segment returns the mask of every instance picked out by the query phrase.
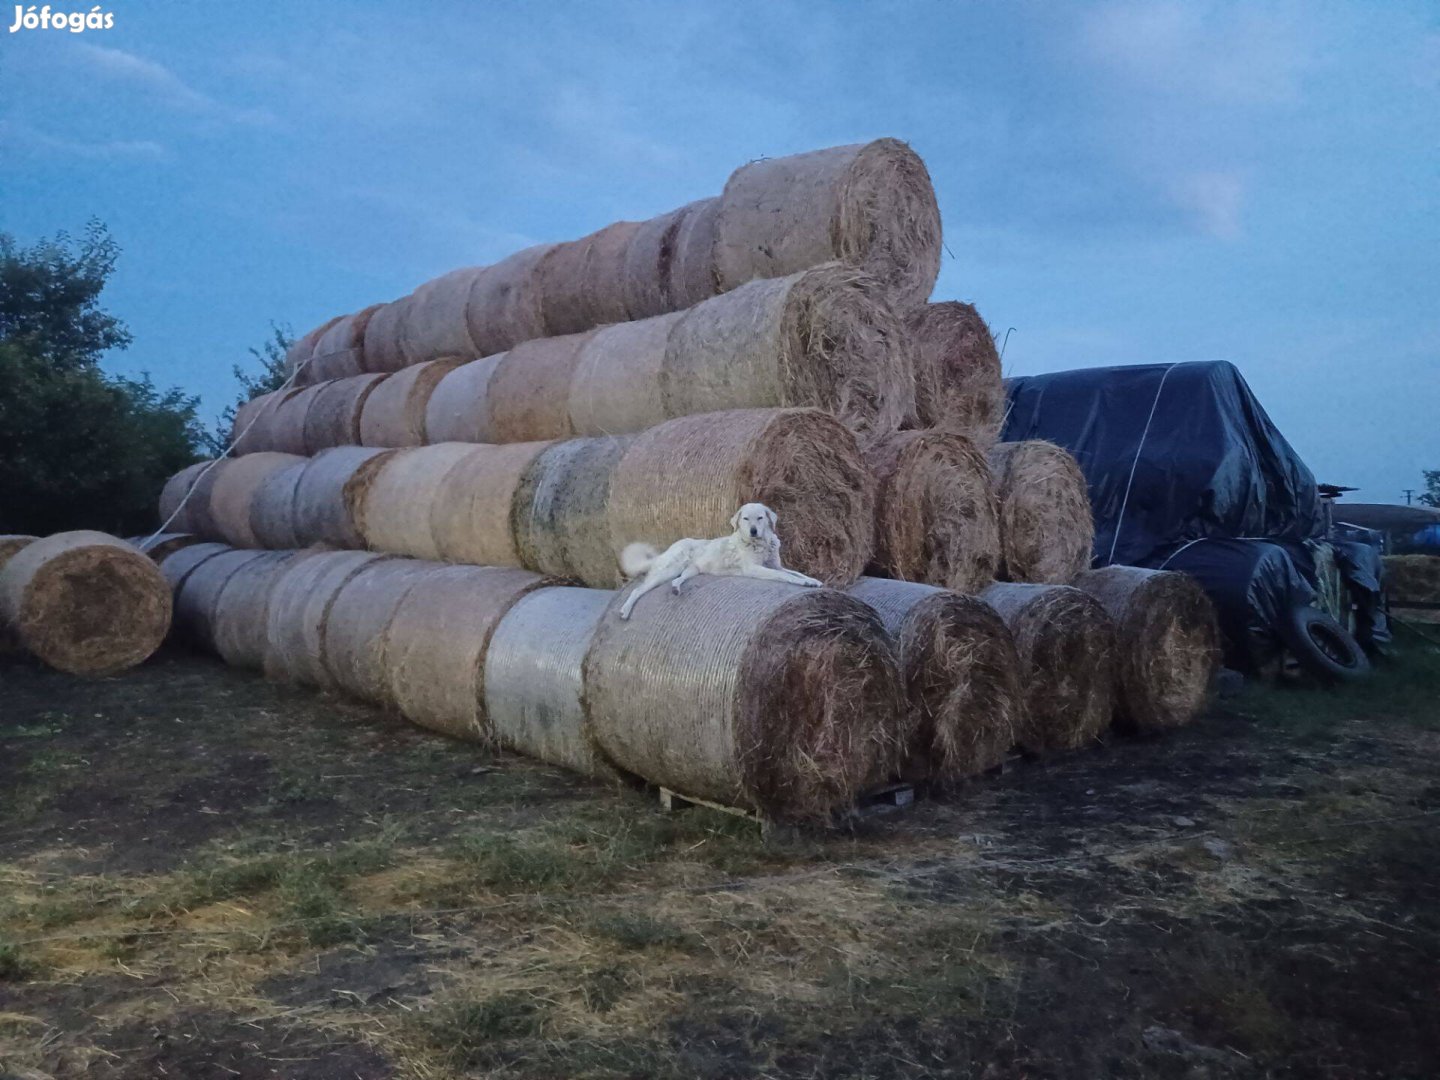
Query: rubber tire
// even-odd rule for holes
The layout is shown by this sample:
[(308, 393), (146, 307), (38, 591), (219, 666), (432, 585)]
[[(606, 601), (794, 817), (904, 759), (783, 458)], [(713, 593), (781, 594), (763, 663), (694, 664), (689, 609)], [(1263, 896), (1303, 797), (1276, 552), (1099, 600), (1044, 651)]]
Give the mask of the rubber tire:
[(1281, 636), (1301, 667), (1313, 675), (1327, 682), (1348, 682), (1366, 678), (1371, 672), (1371, 664), (1355, 638), (1331, 616), (1311, 606), (1299, 605), (1292, 609), (1281, 631)]

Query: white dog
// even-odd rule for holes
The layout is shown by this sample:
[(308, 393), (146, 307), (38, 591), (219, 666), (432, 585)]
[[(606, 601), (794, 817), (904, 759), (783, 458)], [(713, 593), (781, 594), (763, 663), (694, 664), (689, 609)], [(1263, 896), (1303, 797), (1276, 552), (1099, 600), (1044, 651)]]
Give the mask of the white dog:
[(686, 581), (699, 574), (739, 576), (787, 582), (808, 587), (820, 587), (823, 582), (782, 567), (780, 560), (780, 542), (774, 531), (777, 514), (761, 503), (747, 503), (731, 518), (732, 534), (712, 540), (680, 539), (660, 555), (649, 543), (628, 544), (620, 556), (622, 570), (630, 579), (644, 574), (644, 580), (627, 598), (620, 611), (620, 618), (628, 619), (638, 599), (647, 592), (670, 580), (673, 593), (678, 594)]

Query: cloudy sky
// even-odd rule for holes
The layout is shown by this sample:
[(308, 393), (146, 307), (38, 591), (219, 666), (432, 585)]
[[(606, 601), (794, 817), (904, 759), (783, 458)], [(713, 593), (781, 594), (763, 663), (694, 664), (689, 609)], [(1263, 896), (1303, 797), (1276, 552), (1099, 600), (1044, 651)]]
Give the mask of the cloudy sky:
[(887, 135), (908, 139), (927, 161), (940, 197), (948, 251), (935, 297), (973, 300), (1007, 343), (1010, 373), (1169, 360), (1230, 359), (1239, 365), (1269, 411), (1322, 479), (1361, 486), (1364, 499), (1392, 502), (1440, 462), (1440, 7), (1429, 0), (1295, 3), (760, 2), (582, 3), (109, 0), (113, 30), (0, 33), (0, 228), (25, 242), (102, 218), (125, 249), (107, 301), (136, 337), (108, 366), (192, 389), (214, 413), (235, 394), (230, 370), (276, 321), (302, 331), (329, 316), (393, 297), (454, 266), (491, 261), (530, 243), (573, 238), (618, 218), (643, 218), (720, 190), (729, 171), (746, 160)]

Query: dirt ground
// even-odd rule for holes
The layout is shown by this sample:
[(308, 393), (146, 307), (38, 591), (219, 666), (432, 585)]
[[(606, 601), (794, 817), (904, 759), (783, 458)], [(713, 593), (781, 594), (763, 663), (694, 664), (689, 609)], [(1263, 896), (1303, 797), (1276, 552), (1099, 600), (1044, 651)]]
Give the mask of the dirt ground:
[(1114, 743), (985, 778), (959, 797), (878, 816), (846, 835), (762, 841), (753, 825), (704, 809), (666, 816), (644, 792), (611, 790), (536, 764), (436, 738), (360, 705), (288, 688), (177, 651), (123, 677), (88, 683), (0, 659), (0, 1077), (370, 1080), (386, 1077), (1176, 1077), (1435, 1077), (1440, 1065), (1440, 651), (1417, 640), (1371, 684), (1345, 691), (1247, 690), (1172, 737)]

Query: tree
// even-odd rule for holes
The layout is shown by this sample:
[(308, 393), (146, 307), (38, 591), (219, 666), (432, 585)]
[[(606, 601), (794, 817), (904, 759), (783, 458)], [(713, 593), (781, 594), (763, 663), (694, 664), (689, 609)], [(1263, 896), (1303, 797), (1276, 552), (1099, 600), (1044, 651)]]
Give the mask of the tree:
[(1433, 508), (1440, 509), (1440, 470), (1425, 470), (1423, 474), (1426, 486), (1426, 491), (1420, 495), (1419, 500), (1422, 504)]
[(214, 430), (206, 434), (204, 442), (211, 456), (217, 457), (223, 454), (230, 444), (234, 419), (239, 406), (257, 396), (278, 390), (286, 381), (285, 355), (293, 343), (293, 336), (289, 328), (272, 323), (269, 335), (259, 348), (252, 347), (248, 350), (258, 370), (249, 371), (240, 365), (233, 366), (232, 372), (241, 389), (236, 401), (224, 410)]
[(129, 346), (132, 337), (122, 323), (100, 307), (100, 298), (120, 251), (102, 223), (92, 221), (78, 242), (64, 233), (26, 248), (0, 233), (0, 532), (45, 533), (85, 527), (126, 535), (154, 528), (156, 500), (166, 478), (195, 460), (203, 432), (196, 416), (198, 400), (177, 389), (158, 390), (147, 375), (137, 380), (107, 375), (99, 366), (104, 352)]

